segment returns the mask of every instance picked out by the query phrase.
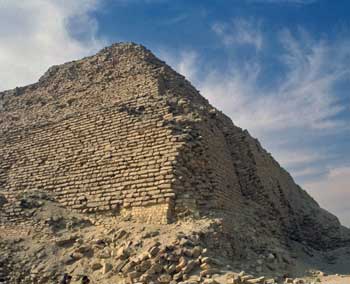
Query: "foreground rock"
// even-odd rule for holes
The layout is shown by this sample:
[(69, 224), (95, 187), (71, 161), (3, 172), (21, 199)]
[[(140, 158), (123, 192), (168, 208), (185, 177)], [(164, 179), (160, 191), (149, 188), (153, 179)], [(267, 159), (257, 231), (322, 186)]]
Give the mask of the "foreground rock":
[[(269, 254), (256, 259), (241, 259), (225, 244), (225, 233), (221, 219), (185, 219), (174, 224), (162, 225), (141, 224), (133, 221), (125, 221), (125, 218), (112, 217), (86, 216), (63, 208), (47, 195), (28, 196), (33, 204), (40, 204), (32, 214), (28, 223), (1, 227), (0, 234), (0, 283), (57, 283), (67, 276), (73, 277), (71, 283), (82, 283), (84, 277), (88, 277), (91, 283), (140, 283), (149, 284), (174, 283), (241, 284), (269, 284), (278, 283), (307, 284), (316, 283), (328, 275), (324, 272), (301, 270), (293, 272), (308, 278), (292, 278), (285, 273), (294, 271), (292, 266), (286, 270), (283, 254)], [(344, 265), (349, 265), (349, 260), (345, 260), (350, 254), (350, 250), (341, 253), (337, 251), (332, 252), (344, 256), (338, 260)], [(262, 268), (257, 273), (256, 265)], [(341, 281), (348, 278), (338, 276)], [(33, 210), (31, 206), (24, 210)]]

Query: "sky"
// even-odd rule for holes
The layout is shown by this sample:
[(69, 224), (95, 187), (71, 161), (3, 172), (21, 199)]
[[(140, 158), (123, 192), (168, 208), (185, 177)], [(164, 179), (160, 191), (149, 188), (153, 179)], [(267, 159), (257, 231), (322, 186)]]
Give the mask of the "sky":
[(230, 117), (236, 125), (248, 130), (292, 175), (296, 182), (306, 190), (325, 208), (338, 216), (343, 224), (350, 227), (350, 18), (350, 1), (344, 0), (136, 0), (0, 0), (0, 91), (33, 83), (52, 65), (59, 64), (93, 54), (102, 48), (115, 42), (136, 42), (145, 46), (183, 75), (216, 107)]

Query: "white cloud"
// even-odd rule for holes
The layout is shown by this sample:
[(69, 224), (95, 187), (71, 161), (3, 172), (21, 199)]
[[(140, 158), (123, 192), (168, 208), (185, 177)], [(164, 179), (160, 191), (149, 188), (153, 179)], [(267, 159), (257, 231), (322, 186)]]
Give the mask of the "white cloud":
[(177, 68), (179, 73), (183, 75), (187, 78), (193, 78), (197, 76), (197, 67), (198, 69), (197, 62), (198, 56), (195, 52), (191, 51), (187, 51), (189, 52), (182, 52), (180, 55), (180, 60), (178, 61)]
[(298, 167), (302, 165), (308, 164), (322, 160), (329, 158), (319, 153), (313, 152), (312, 150), (308, 149), (300, 149), (300, 148), (295, 151), (285, 150), (278, 150), (274, 151), (274, 155), (278, 160), (281, 164), (288, 168), (293, 168)]
[(350, 227), (350, 205), (349, 201), (350, 189), (350, 167), (341, 167), (339, 168), (335, 168), (330, 170), (328, 174), (318, 181), (314, 182), (305, 183), (304, 186), (319, 203), (324, 207), (337, 215), (340, 219), (343, 224)]
[(293, 171), (293, 176), (299, 178), (303, 178), (309, 176), (313, 176), (323, 174), (323, 173), (324, 172), (317, 168), (307, 167), (305, 168), (298, 169)]
[[(263, 131), (272, 130), (279, 130), (296, 127), (315, 129), (339, 126), (341, 122), (332, 118), (346, 108), (337, 103), (337, 97), (333, 95), (333, 89), (339, 81), (349, 75), (350, 68), (346, 59), (350, 52), (345, 51), (341, 52), (335, 47), (324, 41), (312, 41), (305, 32), (301, 43), (286, 30), (279, 36), (283, 47), (281, 59), (282, 66), (288, 69), (287, 73), (273, 89), (265, 90), (261, 87), (258, 80), (263, 68), (258, 59), (248, 62), (246, 66), (239, 66), (232, 61), (230, 73), (223, 74), (220, 70), (213, 70), (206, 79), (199, 82), (199, 86), (205, 96), (209, 98), (212, 103), (230, 115), (234, 121), (258, 135)], [(346, 41), (343, 45), (349, 45)]]
[(154, 52), (158, 57), (166, 60), (166, 63), (175, 68), (177, 72), (186, 77), (189, 81), (193, 82), (199, 78), (198, 72), (200, 67), (199, 58), (198, 54), (192, 50), (182, 50), (176, 55), (165, 48), (160, 48)]
[(77, 0), (73, 1), (65, 0), (28, 0), (24, 1), (16, 0), (0, 0), (0, 79), (0, 90), (8, 89), (35, 82), (51, 65), (59, 64), (91, 54), (103, 46), (104, 42), (96, 37), (98, 25), (96, 21), (89, 13), (98, 8), (98, 0)]
[(246, 45), (250, 45), (254, 47), (258, 50), (262, 48), (263, 43), (263, 39), (262, 35), (260, 31), (260, 23), (258, 22), (251, 21), (241, 18), (236, 18), (231, 23), (227, 24), (219, 23), (215, 23), (212, 27), (212, 29), (222, 40), (228, 46), (236, 44)]

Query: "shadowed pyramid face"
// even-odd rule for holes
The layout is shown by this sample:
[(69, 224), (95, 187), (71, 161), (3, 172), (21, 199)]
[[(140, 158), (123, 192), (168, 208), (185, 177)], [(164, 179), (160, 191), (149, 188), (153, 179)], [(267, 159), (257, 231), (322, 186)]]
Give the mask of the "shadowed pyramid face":
[(298, 241), (303, 241), (316, 248), (336, 247), (342, 242), (341, 227), (336, 218), (320, 208), (315, 201), (296, 185), (290, 176), (248, 133), (233, 125), (229, 118), (212, 107), (186, 80), (141, 46), (133, 44), (116, 44), (91, 57), (51, 68), (36, 84), (1, 93), (2, 108), (0, 116), (0, 193), (9, 201), (2, 211), (2, 223), (24, 218), (20, 212), (15, 216), (6, 211), (19, 193), (26, 191), (50, 191), (65, 206), (88, 213), (106, 213), (128, 215), (137, 220), (149, 223), (169, 223), (188, 215), (195, 217), (207, 215), (223, 218), (226, 228), (238, 238), (259, 235), (267, 236), (259, 243)]

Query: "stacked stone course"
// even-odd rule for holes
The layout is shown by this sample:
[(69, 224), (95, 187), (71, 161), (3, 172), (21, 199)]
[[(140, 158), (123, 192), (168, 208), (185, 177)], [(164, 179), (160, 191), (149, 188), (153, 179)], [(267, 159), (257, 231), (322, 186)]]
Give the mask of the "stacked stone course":
[[(16, 201), (16, 195), (24, 191), (45, 190), (53, 193), (59, 202), (68, 207), (88, 213), (108, 213), (126, 215), (146, 223), (167, 223), (186, 216), (218, 215), (223, 218), (235, 241), (240, 238), (263, 247), (269, 245), (258, 240), (260, 234), (285, 242), (291, 239), (299, 241), (307, 240), (312, 246), (316, 237), (320, 239), (317, 245), (325, 246), (335, 243), (342, 238), (343, 229), (334, 216), (319, 208), (318, 204), (295, 184), (293, 180), (248, 132), (234, 126), (230, 119), (212, 107), (191, 84), (144, 48), (134, 44), (116, 44), (91, 57), (51, 68), (36, 84), (0, 93), (1, 108), (0, 115), (0, 194), (4, 195), (10, 204)], [(11, 208), (8, 204), (2, 208)]]
[[(45, 190), (54, 192), (57, 200), (66, 206), (85, 212), (96, 212), (111, 211), (117, 214), (131, 214), (143, 221), (166, 223), (170, 220), (171, 201), (175, 194), (171, 184), (174, 180), (173, 164), (183, 143), (176, 141), (172, 128), (166, 125), (166, 118), (169, 113), (165, 100), (159, 97), (157, 79), (147, 75), (139, 80), (129, 81), (130, 87), (123, 85), (111, 91), (115, 93), (106, 97), (115, 101), (92, 105), (90, 101), (96, 98), (84, 98), (82, 103), (85, 107), (75, 109), (75, 114), (68, 108), (69, 116), (59, 113), (43, 123), (40, 116), (36, 117), (37, 125), (31, 121), (23, 127), (12, 123), (11, 128), (6, 123), (13, 109), (2, 114), (3, 124), (0, 140), (0, 156), (4, 158), (0, 162), (0, 191), (10, 202), (16, 200), (16, 195), (24, 191)], [(22, 95), (26, 99), (31, 96), (31, 93)], [(124, 93), (126, 89), (133, 90), (128, 94)], [(93, 91), (85, 96), (96, 95)], [(35, 87), (38, 93), (42, 87)], [(140, 211), (137, 207), (148, 208)]]

